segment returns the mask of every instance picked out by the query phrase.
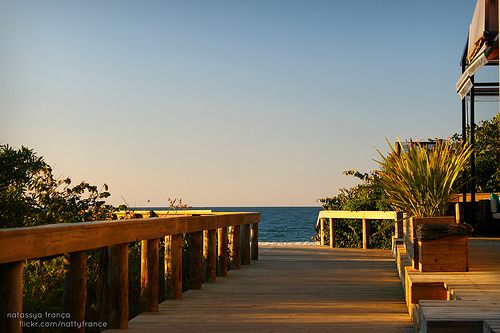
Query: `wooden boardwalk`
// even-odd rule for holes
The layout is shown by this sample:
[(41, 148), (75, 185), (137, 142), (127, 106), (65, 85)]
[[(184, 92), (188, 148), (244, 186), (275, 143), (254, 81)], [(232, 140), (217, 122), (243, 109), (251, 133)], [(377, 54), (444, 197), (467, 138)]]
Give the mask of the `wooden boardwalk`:
[(184, 292), (183, 300), (162, 302), (157, 313), (143, 313), (130, 321), (128, 330), (110, 330), (106, 332), (247, 332), (251, 331), (268, 332), (413, 332), (412, 327), (405, 303), (404, 294), (390, 251), (380, 250), (343, 249), (315, 246), (261, 246), (259, 259), (237, 271), (229, 271), (228, 277), (218, 277), (216, 283), (203, 285), (203, 290)]

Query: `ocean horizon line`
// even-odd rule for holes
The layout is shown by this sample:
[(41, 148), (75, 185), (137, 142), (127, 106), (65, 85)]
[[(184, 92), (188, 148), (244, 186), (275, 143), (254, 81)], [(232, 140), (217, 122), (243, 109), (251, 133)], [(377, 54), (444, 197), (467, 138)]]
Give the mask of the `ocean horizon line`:
[[(186, 207), (186, 210), (195, 209), (217, 209), (228, 208), (232, 209), (237, 208), (322, 208), (322, 206), (310, 205), (312, 206), (196, 206)], [(166, 209), (171, 208), (168, 206), (141, 206), (137, 207), (129, 207), (129, 209), (138, 210), (153, 210)]]

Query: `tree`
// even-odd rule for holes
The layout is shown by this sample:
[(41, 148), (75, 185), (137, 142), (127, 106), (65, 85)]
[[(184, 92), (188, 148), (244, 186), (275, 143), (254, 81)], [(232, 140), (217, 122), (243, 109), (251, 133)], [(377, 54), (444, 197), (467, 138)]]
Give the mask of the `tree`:
[(27, 221), (31, 220), (35, 213), (36, 202), (31, 194), (34, 192), (36, 176), (41, 173), (48, 167), (43, 160), (43, 157), (37, 157), (33, 151), (25, 147), (16, 150), (7, 145), (2, 145), (0, 148), (0, 228), (15, 227), (25, 226)]
[(483, 121), (476, 125), (475, 134), (475, 146), (474, 148), (475, 154), (476, 191), (484, 193), (500, 191), (500, 157), (499, 132), (500, 114), (498, 114), (490, 121)]
[(23, 147), (17, 150), (7, 145), (0, 145), (0, 228), (8, 228), (40, 225), (58, 223), (90, 221), (108, 219), (112, 217), (113, 207), (105, 204), (104, 199), (111, 196), (105, 183), (100, 190), (86, 182), (82, 182), (72, 187), (70, 178), (56, 179), (53, 175), (51, 167), (31, 149)]

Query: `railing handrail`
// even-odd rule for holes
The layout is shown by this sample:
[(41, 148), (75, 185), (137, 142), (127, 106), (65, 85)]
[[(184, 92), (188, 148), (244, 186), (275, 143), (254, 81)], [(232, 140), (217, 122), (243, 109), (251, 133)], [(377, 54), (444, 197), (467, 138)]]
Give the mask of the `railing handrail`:
[(111, 220), (89, 222), (69, 223), (29, 227), (0, 229), (0, 264), (63, 254), (71, 252), (94, 249), (106, 246), (162, 237), (171, 235), (209, 230), (238, 225), (258, 223), (260, 219), (260, 213), (244, 213), (233, 212), (229, 213), (213, 213), (209, 215), (195, 216), (174, 216), (137, 219)]
[(328, 218), (349, 219), (396, 219), (398, 212), (394, 211), (357, 211), (335, 210), (324, 210), (319, 212), (318, 217), (317, 224), (321, 218)]
[[(490, 199), (491, 193), (495, 194), (500, 195), (500, 193), (498, 192), (486, 192), (484, 193), (475, 193), (475, 200), (476, 202), (480, 200)], [(454, 194), (451, 200), (452, 203), (463, 203), (463, 193)], [(466, 193), (467, 202), (471, 202), (471, 193), (469, 192), (470, 193)]]

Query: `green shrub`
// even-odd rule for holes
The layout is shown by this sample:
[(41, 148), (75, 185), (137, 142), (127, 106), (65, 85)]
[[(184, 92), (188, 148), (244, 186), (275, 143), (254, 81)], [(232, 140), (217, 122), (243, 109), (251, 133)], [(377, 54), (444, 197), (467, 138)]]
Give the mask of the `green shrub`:
[[(355, 186), (349, 189), (341, 189), (339, 194), (333, 197), (317, 199), (323, 204), (323, 208), (327, 210), (373, 211), (377, 211), (392, 210), (391, 207), (382, 201), (385, 195), (381, 188), (374, 186), (374, 182), (377, 177), (377, 173), (362, 173), (352, 170), (343, 172), (349, 176), (353, 176), (361, 180), (361, 184)], [(362, 225), (361, 220), (347, 219), (335, 219), (336, 235), (336, 247), (358, 248), (362, 248)], [(393, 228), (386, 228), (395, 221), (375, 220), (368, 224), (369, 242), (369, 247), (386, 249), (391, 248), (392, 242)], [(329, 244), (329, 228), (325, 227), (325, 244)], [(319, 226), (315, 227), (316, 234), (312, 239), (319, 242)]]

